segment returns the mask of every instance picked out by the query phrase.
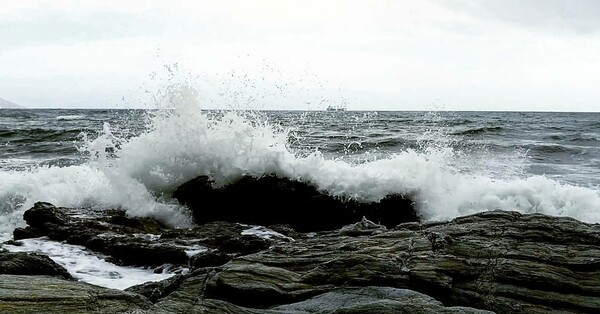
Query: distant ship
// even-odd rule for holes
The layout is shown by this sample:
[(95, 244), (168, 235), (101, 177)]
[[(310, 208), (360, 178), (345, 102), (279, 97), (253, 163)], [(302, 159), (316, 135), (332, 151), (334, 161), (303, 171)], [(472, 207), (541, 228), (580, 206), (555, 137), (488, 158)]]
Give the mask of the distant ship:
[(345, 105), (341, 105), (335, 106), (329, 105), (326, 110), (329, 111), (346, 111), (347, 109)]

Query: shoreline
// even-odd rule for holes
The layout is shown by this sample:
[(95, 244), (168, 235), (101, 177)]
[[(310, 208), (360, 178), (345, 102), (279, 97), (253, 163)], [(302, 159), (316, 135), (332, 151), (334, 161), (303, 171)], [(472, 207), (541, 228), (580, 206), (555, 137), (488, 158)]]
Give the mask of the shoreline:
[[(56, 240), (61, 239), (61, 229), (70, 231), (70, 236), (62, 240), (68, 243), (89, 236), (87, 248), (106, 255), (115, 264), (143, 266), (159, 269), (168, 261), (173, 265), (187, 266), (190, 270), (158, 282), (148, 282), (120, 291), (97, 287), (72, 280), (52, 278), (46, 276), (0, 275), (3, 281), (21, 285), (20, 291), (0, 287), (0, 312), (15, 306), (27, 311), (62, 312), (90, 302), (86, 299), (71, 292), (92, 289), (94, 293), (110, 295), (109, 299), (128, 311), (137, 310), (141, 313), (174, 313), (190, 311), (257, 313), (303, 313), (326, 305), (331, 311), (348, 307), (349, 311), (372, 313), (411, 309), (416, 304), (432, 312), (464, 312), (479, 313), (486, 310), (502, 313), (559, 310), (567, 312), (592, 312), (600, 309), (598, 283), (600, 279), (600, 225), (584, 223), (571, 218), (502, 211), (492, 211), (457, 218), (450, 221), (429, 223), (407, 222), (390, 228), (365, 220), (328, 231), (299, 232), (288, 226), (272, 226), (268, 229), (245, 226), (229, 222), (212, 222), (189, 229), (171, 229), (152, 219), (127, 217), (116, 211), (89, 212), (85, 209), (57, 208), (47, 203), (38, 203), (28, 214), (30, 228), (32, 210), (46, 220), (33, 230)], [(38, 289), (58, 283), (70, 292), (56, 290), (57, 295), (38, 297)], [(184, 254), (191, 244), (207, 248), (192, 255)], [(160, 237), (140, 237), (141, 232), (152, 232)], [(99, 306), (88, 312), (103, 313)], [(17, 239), (23, 237), (23, 231), (16, 230)], [(109, 228), (100, 232), (90, 226)], [(83, 234), (76, 235), (72, 230), (80, 230)], [(24, 284), (33, 281), (38, 287)]]

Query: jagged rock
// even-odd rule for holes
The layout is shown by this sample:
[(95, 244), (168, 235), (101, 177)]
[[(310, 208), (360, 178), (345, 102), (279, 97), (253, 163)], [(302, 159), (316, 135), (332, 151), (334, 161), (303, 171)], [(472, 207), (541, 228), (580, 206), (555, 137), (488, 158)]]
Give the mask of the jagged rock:
[(260, 251), (269, 248), (269, 242), (266, 240), (253, 235), (243, 235), (239, 237), (217, 237), (219, 242), (219, 248), (227, 253), (234, 253), (238, 252), (243, 255), (252, 253)]
[(55, 313), (59, 314), (70, 313), (137, 313), (144, 313), (140, 311), (150, 308), (151, 303), (142, 296), (137, 294), (99, 287), (76, 281), (69, 281), (51, 277), (39, 276), (0, 275), (0, 313), (22, 314), (39, 313), (48, 314)]
[(306, 235), (303, 233), (301, 233), (294, 229), (291, 225), (287, 224), (278, 224), (274, 225), (269, 225), (268, 228), (278, 233), (293, 239), (304, 237)]
[[(454, 307), (468, 307), (504, 313), (544, 313), (554, 311), (566, 313), (600, 313), (600, 225), (583, 223), (573, 219), (499, 211), (488, 212), (457, 218), (451, 221), (426, 223), (408, 222), (389, 229), (366, 219), (338, 230), (306, 233), (290, 239), (282, 235), (269, 240), (247, 234), (248, 226), (224, 222), (215, 222), (190, 229), (165, 229), (153, 234), (138, 233), (146, 224), (121, 218), (113, 219), (106, 212), (89, 214), (86, 219), (68, 209), (59, 209), (43, 204), (38, 210), (58, 213), (56, 218), (44, 213), (39, 216), (48, 218), (49, 224), (34, 218), (42, 227), (31, 226), (35, 232), (44, 232), (59, 239), (84, 239), (103, 252), (113, 252), (116, 245), (130, 241), (142, 247), (161, 246), (178, 247), (187, 254), (192, 246), (196, 246), (194, 258), (186, 261), (193, 271), (158, 283), (149, 283), (130, 289), (148, 297), (154, 304), (147, 313), (180, 313), (197, 312), (220, 313), (304, 313), (318, 308), (347, 313), (370, 312), (413, 312), (415, 304), (425, 304), (433, 312), (462, 312), (474, 310)], [(152, 250), (139, 249), (136, 254), (153, 256)], [(279, 227), (283, 231), (294, 234), (288, 227)], [(76, 236), (69, 236), (69, 232), (82, 232)], [(264, 230), (257, 227), (252, 232)]]
[(272, 309), (281, 313), (354, 313), (358, 314), (367, 313), (377, 314), (382, 313), (405, 313), (409, 314), (426, 313), (491, 313), (486, 311), (463, 307), (444, 307), (442, 303), (424, 294), (405, 289), (400, 289), (388, 287), (363, 287), (361, 288), (351, 288), (335, 289), (331, 291), (301, 302), (276, 307)]
[(0, 251), (0, 274), (27, 275), (42, 275), (53, 276), (68, 279), (72, 279), (72, 277), (65, 268), (53, 261), (47, 256), (39, 254), (19, 252), (15, 253), (3, 251)]
[(363, 203), (353, 200), (344, 200), (330, 196), (318, 190), (312, 185), (302, 182), (274, 176), (266, 176), (258, 178), (247, 176), (240, 178), (237, 182), (215, 189), (211, 180), (205, 176), (200, 176), (182, 185), (173, 193), (173, 197), (191, 209), (195, 221), (200, 224), (213, 221), (227, 221), (267, 226), (281, 224), (287, 224), (299, 231), (313, 231), (337, 229), (345, 225), (359, 221), (364, 216), (370, 220), (390, 227), (409, 221), (418, 221), (418, 217), (411, 201), (400, 195), (390, 195), (376, 203)]
[[(168, 288), (171, 293), (165, 294), (165, 297), (161, 298), (155, 304), (147, 313), (217, 313), (217, 311), (206, 311), (204, 305), (204, 294), (207, 280), (214, 275), (214, 269), (199, 269), (183, 277), (183, 280), (171, 284)], [(236, 313), (234, 310), (227, 313)]]
[(382, 232), (386, 230), (386, 227), (372, 222), (367, 219), (363, 216), (361, 221), (354, 224), (348, 225), (341, 228), (340, 232), (345, 235), (355, 235), (372, 234), (378, 232)]
[[(153, 287), (154, 293), (163, 295), (158, 302), (154, 299), (155, 304), (147, 313), (243, 313), (249, 314), (270, 313), (295, 314), (306, 313), (414, 313), (489, 313), (489, 312), (466, 307), (446, 307), (431, 297), (411, 290), (388, 287), (354, 287), (338, 288), (332, 287), (329, 291), (317, 294), (310, 298), (303, 299), (300, 302), (265, 308), (261, 307), (257, 308), (239, 305), (239, 299), (233, 298), (228, 302), (222, 298), (218, 299), (205, 293), (207, 282), (217, 274), (219, 269), (206, 270), (204, 269), (185, 276), (180, 276), (175, 280), (171, 279), (163, 281), (167, 286), (158, 283), (141, 285), (130, 289), (139, 293), (143, 293)], [(168, 289), (169, 293), (161, 293)], [(257, 301), (266, 301), (262, 299)]]
[[(72, 208), (58, 208), (48, 203), (39, 202), (24, 213), (24, 218), (29, 225), (26, 229), (15, 229), (15, 238), (22, 239), (28, 235), (47, 236), (54, 241), (65, 241), (70, 244), (81, 245), (108, 256), (110, 260), (123, 265), (156, 266), (167, 264), (187, 266), (192, 255), (199, 250), (205, 251), (210, 249), (226, 253), (232, 257), (237, 255), (254, 253), (268, 248), (273, 243), (286, 240), (282, 238), (267, 240), (254, 235), (243, 235), (243, 231), (248, 228), (236, 223), (224, 222), (214, 222), (188, 229), (170, 229), (155, 219), (129, 217), (121, 210), (76, 209)], [(198, 265), (203, 263), (198, 260)]]
[[(341, 230), (319, 233), (299, 238), (292, 242), (275, 244), (271, 249), (250, 255), (240, 256), (219, 267), (207, 269), (184, 279), (172, 293), (157, 302), (152, 309), (159, 313), (164, 305), (171, 309), (182, 306), (187, 310), (214, 312), (263, 313), (293, 311), (308, 312), (317, 307), (346, 313), (342, 303), (334, 304), (334, 300), (359, 300), (355, 304), (348, 301), (349, 312), (372, 311), (387, 312), (387, 305), (394, 306), (392, 312), (411, 312), (415, 308), (383, 293), (389, 289), (408, 289), (429, 295), (448, 307), (463, 306), (505, 313), (545, 313), (555, 311), (566, 313), (596, 313), (600, 311), (600, 226), (580, 222), (573, 219), (552, 217), (536, 214), (525, 215), (514, 212), (494, 211), (458, 218), (448, 222), (402, 224), (392, 229), (383, 230), (369, 224), (371, 232), (345, 232)], [(355, 291), (375, 291), (372, 295), (356, 295)], [(440, 308), (432, 311), (463, 311), (455, 308)], [(373, 287), (364, 290), (359, 287)]]
[(139, 294), (144, 296), (153, 303), (167, 296), (178, 288), (186, 277), (182, 275), (177, 275), (158, 282), (149, 282), (127, 288), (126, 291)]
[(34, 229), (28, 226), (24, 228), (16, 228), (13, 232), (14, 241), (15, 240), (19, 240), (31, 238), (41, 237), (42, 235), (43, 234), (39, 233)]
[(226, 253), (221, 252), (214, 250), (216, 251), (208, 251), (201, 253), (195, 255), (190, 258), (190, 265), (194, 268), (200, 268), (209, 267), (220, 266), (228, 262), (232, 259), (232, 256)]
[(276, 307), (269, 309), (257, 309), (239, 306), (229, 302), (215, 299), (203, 299), (202, 302), (186, 303), (187, 306), (183, 308), (173, 307), (174, 303), (170, 303), (171, 307), (165, 307), (166, 304), (158, 303), (147, 312), (152, 313), (184, 313), (229, 313), (252, 314), (312, 314), (316, 313), (327, 314), (331, 313), (364, 314), (397, 313), (417, 314), (422, 313), (493, 313), (487, 311), (464, 307), (446, 307), (440, 302), (424, 294), (409, 290), (386, 287), (348, 287), (350, 288), (335, 289), (329, 292), (318, 295), (310, 299), (300, 302)]

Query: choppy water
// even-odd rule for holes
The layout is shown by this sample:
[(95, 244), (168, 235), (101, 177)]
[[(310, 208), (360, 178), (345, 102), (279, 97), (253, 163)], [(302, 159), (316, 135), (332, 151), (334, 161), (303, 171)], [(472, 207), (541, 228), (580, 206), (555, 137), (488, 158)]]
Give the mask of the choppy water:
[[(0, 239), (7, 239), (15, 227), (24, 225), (21, 214), (36, 201), (47, 201), (59, 206), (122, 207), (132, 215), (153, 216), (176, 226), (185, 226), (191, 223), (185, 210), (170, 198), (170, 193), (180, 184), (199, 175), (210, 175), (221, 185), (245, 175), (273, 174), (311, 182), (327, 193), (374, 202), (390, 193), (404, 193), (413, 199), (423, 219), (445, 219), (486, 210), (503, 209), (574, 217), (587, 222), (600, 222), (600, 113), (414, 112), (265, 112), (203, 111), (192, 98), (169, 109), (157, 111), (103, 110), (0, 110)], [(47, 253), (82, 280), (110, 287), (121, 288), (155, 278), (151, 271), (114, 267), (84, 249), (50, 243), (42, 240), (32, 240), (12, 250), (39, 250)]]
[(103, 110), (0, 110), (0, 211), (3, 231), (8, 232), (21, 223), (20, 214), (35, 201), (50, 201), (62, 206), (115, 206), (127, 208), (134, 215), (153, 215), (176, 224), (186, 224), (185, 214), (169, 198), (169, 193), (181, 183), (200, 174), (209, 174), (223, 184), (241, 175), (273, 173), (312, 182), (331, 194), (349, 196), (367, 200), (377, 200), (387, 193), (398, 192), (409, 194), (415, 199), (424, 219), (445, 219), (468, 213), (499, 208), (571, 216), (591, 222), (600, 221), (600, 113), (424, 112), (236, 112), (202, 111), (194, 105), (161, 111)]

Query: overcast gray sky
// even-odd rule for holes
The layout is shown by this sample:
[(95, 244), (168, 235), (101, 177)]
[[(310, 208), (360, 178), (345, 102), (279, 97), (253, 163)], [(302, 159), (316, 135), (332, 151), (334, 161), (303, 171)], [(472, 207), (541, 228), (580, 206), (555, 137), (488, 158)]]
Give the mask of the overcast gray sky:
[(319, 101), (347, 102), (349, 109), (408, 110), (499, 110), (600, 111), (600, 0), (496, 0), (340, 1), (144, 1), (122, 0), (87, 1), (74, 0), (28, 1), (0, 0), (0, 97), (28, 107), (145, 107), (141, 94), (147, 89), (161, 89), (160, 83), (151, 80), (152, 73), (162, 73), (163, 65), (177, 63), (181, 77), (194, 78), (206, 107), (215, 108), (249, 104), (261, 109), (323, 109)]

